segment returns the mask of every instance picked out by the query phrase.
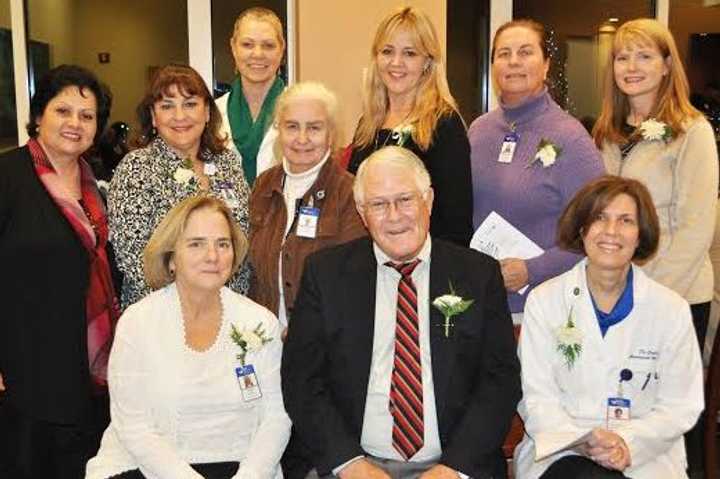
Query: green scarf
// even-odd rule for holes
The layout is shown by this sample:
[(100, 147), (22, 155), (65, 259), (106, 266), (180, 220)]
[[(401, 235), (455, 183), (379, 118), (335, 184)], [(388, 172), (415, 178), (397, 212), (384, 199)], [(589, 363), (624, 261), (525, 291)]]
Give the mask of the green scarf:
[(254, 123), (250, 110), (243, 92), (240, 78), (236, 77), (232, 84), (228, 99), (227, 112), (232, 134), (233, 141), (242, 158), (242, 163), (245, 176), (250, 186), (252, 186), (257, 175), (257, 155), (266, 131), (270, 124), (276, 99), (284, 89), (286, 85), (278, 75), (264, 100), (258, 115)]

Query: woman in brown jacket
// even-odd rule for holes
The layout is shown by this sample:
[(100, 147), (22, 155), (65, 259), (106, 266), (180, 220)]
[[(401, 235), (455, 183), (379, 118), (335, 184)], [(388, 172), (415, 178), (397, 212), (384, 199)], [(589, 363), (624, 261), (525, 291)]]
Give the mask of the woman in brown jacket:
[(288, 324), (302, 273), (305, 258), (315, 251), (366, 235), (366, 231), (356, 210), (352, 194), (353, 177), (338, 166), (332, 154), (339, 143), (337, 101), (335, 95), (319, 83), (308, 82), (296, 84), (286, 90), (277, 100), (274, 121), (279, 133), (275, 146), (276, 165), (257, 178), (250, 201), (251, 230), (250, 235), (250, 259), (256, 273), (251, 292), (253, 299), (275, 313), (284, 327)]
[[(306, 257), (315, 251), (351, 240), (367, 234), (355, 207), (352, 192), (353, 176), (339, 166), (332, 155), (339, 144), (339, 136), (337, 102), (335, 95), (319, 83), (306, 82), (293, 85), (280, 95), (276, 103), (274, 123), (279, 133), (274, 149), (277, 164), (259, 176), (255, 183), (250, 202), (250, 259), (255, 271), (255, 280), (251, 287), (252, 299), (276, 313), (284, 329), (288, 326)], [(283, 471), (286, 479), (303, 478), (312, 467), (302, 444), (293, 435), (282, 459)]]

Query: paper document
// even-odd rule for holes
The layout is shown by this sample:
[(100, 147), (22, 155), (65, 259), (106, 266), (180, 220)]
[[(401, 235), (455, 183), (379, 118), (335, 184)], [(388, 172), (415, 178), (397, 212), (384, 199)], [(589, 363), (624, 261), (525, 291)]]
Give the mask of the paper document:
[(591, 438), (592, 430), (578, 437), (572, 433), (557, 433), (551, 434), (552, 439), (545, 437), (542, 442), (543, 446), (542, 448), (538, 448), (538, 443), (536, 443), (536, 448), (535, 461), (541, 461), (555, 454), (572, 449), (588, 441)]
[[(540, 255), (545, 251), (497, 213), (493, 210), (478, 228), (471, 239), (470, 247), (493, 257), (498, 260), (509, 258), (529, 259)], [(527, 286), (518, 291), (521, 295), (527, 290)]]

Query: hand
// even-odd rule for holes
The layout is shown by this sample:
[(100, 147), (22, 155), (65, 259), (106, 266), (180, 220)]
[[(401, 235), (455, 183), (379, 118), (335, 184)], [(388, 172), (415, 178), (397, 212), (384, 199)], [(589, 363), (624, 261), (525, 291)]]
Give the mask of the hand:
[(351, 463), (339, 471), (338, 476), (341, 479), (391, 479), (391, 477), (382, 469), (374, 465), (364, 458), (363, 459), (359, 459)]
[(5, 390), (5, 386), (3, 380), (2, 374), (0, 374), (0, 392), (4, 392)]
[(525, 260), (514, 258), (507, 258), (500, 261), (501, 271), (506, 289), (516, 292), (528, 284), (529, 276)]
[(282, 332), (281, 335), (281, 339), (283, 343), (285, 343), (287, 339), (288, 332), (288, 328), (286, 327), (285, 327)]
[(585, 448), (585, 455), (592, 459), (592, 460), (605, 468), (622, 471), (631, 465), (631, 459), (629, 449), (623, 438), (616, 433), (600, 428), (596, 428), (587, 442)]
[(442, 464), (437, 464), (418, 477), (421, 479), (459, 479), (459, 476), (456, 470)]

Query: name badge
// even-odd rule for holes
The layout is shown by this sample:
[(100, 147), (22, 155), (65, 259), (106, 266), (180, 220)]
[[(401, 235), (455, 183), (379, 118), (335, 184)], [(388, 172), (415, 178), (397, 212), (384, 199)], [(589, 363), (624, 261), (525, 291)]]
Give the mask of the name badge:
[(226, 203), (229, 208), (237, 208), (239, 205), (239, 200), (237, 195), (233, 187), (232, 183), (228, 182), (223, 182), (219, 184), (220, 191), (219, 195), (222, 200)]
[(505, 135), (498, 160), (498, 162), (503, 163), (511, 163), (514, 155), (518, 140), (518, 135), (514, 133), (509, 134)]
[(629, 421), (631, 417), (631, 400), (623, 397), (610, 397), (607, 402), (607, 416), (606, 414), (607, 429), (610, 430), (617, 429), (617, 427), (625, 421)]
[(308, 206), (300, 207), (296, 231), (296, 235), (300, 237), (311, 238), (316, 238), (317, 228), (320, 212), (319, 208)]
[(235, 367), (235, 373), (240, 386), (243, 401), (247, 402), (259, 399), (262, 395), (258, 380), (252, 364), (250, 364), (243, 366)]

